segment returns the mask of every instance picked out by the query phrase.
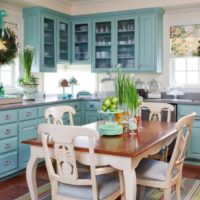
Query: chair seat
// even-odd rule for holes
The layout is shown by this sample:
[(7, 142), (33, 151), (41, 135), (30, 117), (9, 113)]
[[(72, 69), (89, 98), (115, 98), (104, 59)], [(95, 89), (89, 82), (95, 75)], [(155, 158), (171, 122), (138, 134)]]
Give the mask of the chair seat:
[[(169, 165), (168, 163), (162, 161), (149, 159), (143, 159), (139, 164), (137, 168), (136, 169), (136, 175), (138, 179), (152, 180), (155, 181), (166, 181), (166, 175), (167, 169)], [(178, 170), (174, 169), (173, 172), (173, 177), (177, 174)]]
[[(98, 175), (97, 177), (98, 191), (99, 195), (99, 199), (103, 199), (107, 198), (107, 197), (120, 189), (119, 179), (118, 174), (110, 173), (112, 174), (108, 174)], [(84, 200), (92, 200), (92, 187), (90, 186), (77, 186), (60, 183), (59, 182), (58, 193), (60, 195), (65, 196), (77, 199)], [(90, 173), (81, 173), (79, 178), (83, 178), (87, 179), (91, 177)]]

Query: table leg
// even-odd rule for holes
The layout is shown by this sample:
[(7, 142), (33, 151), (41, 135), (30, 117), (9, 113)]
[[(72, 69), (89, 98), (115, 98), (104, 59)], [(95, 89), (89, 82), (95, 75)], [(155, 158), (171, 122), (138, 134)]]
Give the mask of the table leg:
[(31, 155), (26, 168), (26, 178), (30, 194), (31, 198), (31, 200), (38, 200), (37, 185), (36, 180), (36, 176), (37, 166), (40, 160), (39, 158), (35, 156), (33, 151), (31, 151)]
[(124, 178), (125, 190), (125, 194), (126, 200), (136, 200), (137, 189), (136, 176), (135, 170), (127, 167), (127, 168), (123, 170)]

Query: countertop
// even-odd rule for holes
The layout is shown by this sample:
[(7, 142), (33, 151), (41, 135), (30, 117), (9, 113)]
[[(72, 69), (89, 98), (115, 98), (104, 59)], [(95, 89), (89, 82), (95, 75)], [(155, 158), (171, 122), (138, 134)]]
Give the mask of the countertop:
[(80, 101), (85, 101), (90, 100), (99, 101), (99, 99), (97, 98), (89, 98), (91, 99), (85, 98), (86, 99), (82, 98), (66, 99), (61, 99), (55, 96), (56, 97), (47, 97), (43, 99), (39, 99), (31, 101), (23, 101), (22, 103), (18, 103), (6, 104), (0, 105), (0, 110), (14, 109), (21, 108), (37, 106), (46, 105), (44, 104), (58, 103), (71, 102), (78, 101), (82, 100)]
[[(89, 98), (91, 99), (86, 98), (82, 98), (66, 99), (61, 99), (57, 97), (47, 97), (43, 99), (40, 99), (32, 101), (24, 101), (21, 103), (8, 104), (0, 105), (0, 110), (14, 109), (21, 108), (37, 106), (39, 106), (47, 104), (56, 103), (60, 103), (76, 101), (86, 101), (91, 100), (98, 101), (101, 99), (97, 98)], [(200, 104), (200, 100), (182, 99), (168, 99), (162, 98), (164, 99), (144, 99), (145, 102), (163, 102), (173, 104), (185, 104), (196, 105)]]
[(196, 105), (200, 104), (200, 100), (188, 99), (167, 99), (163, 98), (161, 99), (144, 99), (145, 102), (163, 102), (173, 104), (191, 104), (193, 105), (198, 104)]

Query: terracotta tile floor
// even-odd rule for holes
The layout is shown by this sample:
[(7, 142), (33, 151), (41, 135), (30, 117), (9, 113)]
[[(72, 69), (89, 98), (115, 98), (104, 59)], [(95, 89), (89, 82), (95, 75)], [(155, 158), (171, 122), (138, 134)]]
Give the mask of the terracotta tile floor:
[[(28, 188), (26, 183), (25, 172), (22, 173), (16, 176), (0, 182), (0, 200), (14, 200), (14, 199), (19, 197), (28, 192)], [(200, 179), (200, 166), (185, 165), (183, 171), (183, 176), (188, 178), (199, 179)], [(45, 166), (41, 166), (38, 168), (37, 175), (37, 182), (38, 186), (40, 186), (50, 181), (49, 180), (46, 170), (46, 168)]]

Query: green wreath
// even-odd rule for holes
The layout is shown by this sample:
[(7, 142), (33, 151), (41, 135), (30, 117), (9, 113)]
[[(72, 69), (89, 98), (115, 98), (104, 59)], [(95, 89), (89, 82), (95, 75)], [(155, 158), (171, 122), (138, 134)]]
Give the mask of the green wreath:
[[(6, 31), (4, 28), (4, 35), (1, 34), (0, 37), (0, 65), (7, 64), (8, 64), (12, 63), (15, 58), (16, 58), (18, 50), (18, 46), (16, 40), (16, 34), (10, 28), (6, 28)], [(2, 28), (0, 28), (0, 33), (2, 33)]]

